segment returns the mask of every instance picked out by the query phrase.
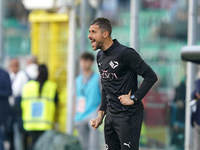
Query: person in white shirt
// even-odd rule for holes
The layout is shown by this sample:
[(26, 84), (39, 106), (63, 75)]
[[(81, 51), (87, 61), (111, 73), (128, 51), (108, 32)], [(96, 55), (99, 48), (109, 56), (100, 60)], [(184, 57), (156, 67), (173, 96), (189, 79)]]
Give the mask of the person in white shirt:
[[(12, 86), (13, 81), (14, 81), (19, 70), (19, 60), (16, 58), (12, 58), (9, 63), (8, 69), (9, 77), (10, 75), (11, 84)], [(9, 102), (12, 107), (14, 104), (14, 99), (13, 95), (9, 97)]]
[(11, 85), (14, 80), (19, 70), (19, 60), (16, 58), (12, 58), (9, 63), (9, 71), (8, 71), (11, 81)]

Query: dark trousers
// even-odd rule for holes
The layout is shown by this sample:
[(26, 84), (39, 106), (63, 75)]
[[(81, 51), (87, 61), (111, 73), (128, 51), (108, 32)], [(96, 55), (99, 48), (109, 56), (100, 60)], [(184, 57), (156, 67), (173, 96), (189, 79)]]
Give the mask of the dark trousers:
[(139, 150), (139, 141), (141, 129), (141, 127), (143, 119), (143, 112), (136, 115), (129, 116), (127, 115), (123, 117), (118, 117), (112, 116), (107, 114), (105, 120), (104, 133), (105, 135), (106, 149), (111, 150)]

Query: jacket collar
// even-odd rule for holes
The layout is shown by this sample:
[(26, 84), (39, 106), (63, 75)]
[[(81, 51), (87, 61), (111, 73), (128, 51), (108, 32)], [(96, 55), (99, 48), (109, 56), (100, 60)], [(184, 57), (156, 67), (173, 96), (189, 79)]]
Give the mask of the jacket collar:
[(118, 39), (113, 39), (113, 43), (106, 51), (102, 51), (106, 54), (113, 50), (114, 49), (120, 44), (117, 40)]

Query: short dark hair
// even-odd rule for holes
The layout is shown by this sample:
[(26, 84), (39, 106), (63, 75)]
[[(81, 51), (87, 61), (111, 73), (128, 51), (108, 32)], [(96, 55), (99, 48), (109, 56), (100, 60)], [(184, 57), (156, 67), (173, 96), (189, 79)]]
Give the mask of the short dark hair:
[(94, 61), (94, 57), (91, 53), (85, 52), (81, 55), (81, 57), (79, 58), (84, 59)]
[(109, 35), (111, 36), (112, 31), (112, 27), (109, 19), (102, 17), (100, 17), (95, 19), (90, 23), (90, 27), (92, 25), (97, 25), (101, 28), (99, 29), (103, 29), (103, 31), (108, 31)]

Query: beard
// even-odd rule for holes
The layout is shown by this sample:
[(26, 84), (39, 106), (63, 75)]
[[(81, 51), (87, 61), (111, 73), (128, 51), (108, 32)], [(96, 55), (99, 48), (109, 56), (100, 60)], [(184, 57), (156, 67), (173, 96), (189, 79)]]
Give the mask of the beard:
[(95, 51), (99, 49), (102, 49), (104, 42), (103, 41), (99, 41), (99, 43), (98, 41), (95, 49)]

